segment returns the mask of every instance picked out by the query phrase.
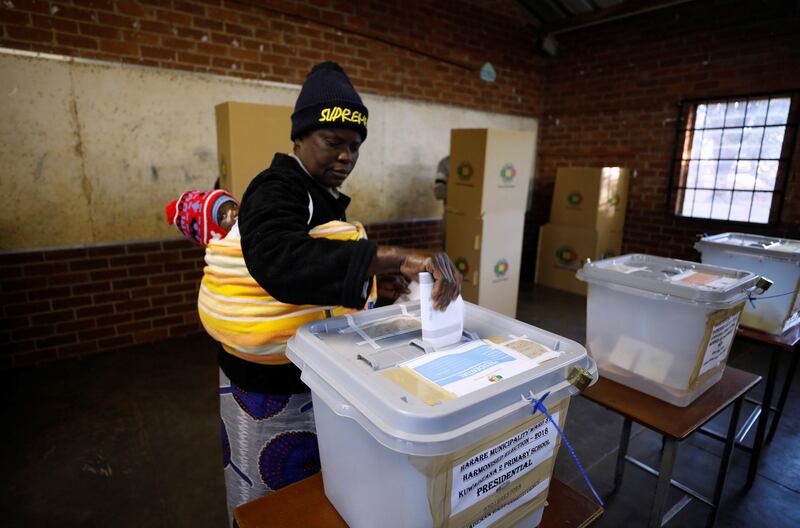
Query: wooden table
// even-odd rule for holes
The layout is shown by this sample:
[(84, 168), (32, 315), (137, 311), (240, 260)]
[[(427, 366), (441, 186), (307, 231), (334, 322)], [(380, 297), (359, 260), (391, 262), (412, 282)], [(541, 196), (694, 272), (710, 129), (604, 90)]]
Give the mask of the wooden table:
[[(348, 528), (324, 494), (322, 475), (318, 474), (291, 485), (276, 492), (237, 507), (234, 512), (234, 519), (240, 528), (263, 528), (270, 527), (293, 528)], [(603, 509), (596, 503), (557, 479), (552, 477), (546, 506), (540, 528), (585, 528), (594, 523), (603, 514)]]
[[(748, 470), (747, 487), (751, 486), (755, 479), (761, 454), (764, 444), (770, 442), (774, 436), (780, 420), (797, 367), (800, 356), (798, 349), (800, 342), (800, 322), (779, 336), (740, 326), (736, 336), (754, 341), (770, 350), (770, 363), (764, 387), (764, 393), (761, 401), (747, 400), (757, 406), (752, 419), (758, 418), (758, 423), (752, 448), (742, 447), (751, 453), (750, 464)], [(772, 402), (780, 361), (780, 357), (782, 352), (787, 352), (791, 354), (788, 372), (783, 384), (777, 405), (773, 407)], [(774, 418), (765, 439), (770, 412)]]
[[(736, 429), (743, 399), (746, 393), (761, 381), (760, 376), (726, 366), (722, 379), (687, 407), (678, 407), (607, 379), (601, 377), (598, 382), (583, 393), (585, 397), (623, 416), (624, 420), (614, 480), (614, 491), (618, 490), (622, 480), (626, 461), (658, 477), (656, 490), (650, 513), (649, 526), (654, 528), (663, 526), (694, 498), (712, 507), (707, 526), (713, 526), (716, 520), (719, 506), (736, 439)], [(698, 492), (672, 479), (678, 444), (731, 405), (733, 409), (713, 498), (709, 499)], [(662, 445), (659, 470), (655, 470), (627, 454), (631, 428), (633, 421), (662, 434)], [(686, 494), (669, 511), (665, 511), (670, 484)]]

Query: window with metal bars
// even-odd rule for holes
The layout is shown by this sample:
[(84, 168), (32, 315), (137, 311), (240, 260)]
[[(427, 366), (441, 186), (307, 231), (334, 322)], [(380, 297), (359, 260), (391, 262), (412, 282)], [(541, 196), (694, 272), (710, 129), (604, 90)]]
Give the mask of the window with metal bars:
[(673, 173), (670, 197), (674, 212), (678, 216), (734, 222), (765, 224), (777, 222), (780, 217), (796, 134), (800, 99), (796, 93), (728, 98), (724, 99), (685, 101), (681, 104), (679, 126), (673, 163)]

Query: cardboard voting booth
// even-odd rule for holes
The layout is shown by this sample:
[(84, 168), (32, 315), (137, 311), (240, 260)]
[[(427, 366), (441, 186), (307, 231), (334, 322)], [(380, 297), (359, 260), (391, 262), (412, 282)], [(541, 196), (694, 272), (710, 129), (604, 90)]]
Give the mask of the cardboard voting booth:
[(496, 129), (453, 129), (451, 133), (451, 144), (446, 217), (446, 250), (465, 278), (462, 292), (464, 299), (512, 317), (516, 316), (517, 294), (519, 279), (524, 218), (533, 166), (536, 136), (533, 132)]
[(481, 217), (470, 216), (449, 211), (446, 216), (446, 228), (447, 252), (463, 276), (462, 295), (465, 300), (511, 317), (516, 316), (524, 219), (525, 210), (513, 210), (505, 212), (486, 213)]
[(619, 255), (621, 251), (625, 215), (628, 197), (629, 173), (627, 169), (616, 167), (591, 168), (587, 167), (558, 168), (549, 223), (541, 227), (538, 245), (535, 283), (583, 295), (587, 292), (586, 285), (576, 279), (575, 272), (589, 259), (594, 261)]
[(292, 108), (250, 103), (227, 102), (215, 106), (217, 134), (220, 187), (227, 190), (240, 201), (251, 180), (258, 174), (269, 166), (276, 152), (288, 153), (292, 151), (292, 143), (290, 139)]
[(550, 217), (550, 223), (601, 231), (623, 231), (628, 196), (629, 173), (627, 169), (616, 167), (593, 168), (581, 167), (558, 168)]

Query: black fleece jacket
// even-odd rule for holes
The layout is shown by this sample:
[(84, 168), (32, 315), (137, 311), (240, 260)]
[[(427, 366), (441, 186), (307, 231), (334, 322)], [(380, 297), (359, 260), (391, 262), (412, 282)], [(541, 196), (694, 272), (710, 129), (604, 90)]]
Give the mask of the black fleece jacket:
[(345, 210), (351, 199), (342, 193), (337, 199), (325, 188), (308, 175), (293, 157), (283, 154), (276, 154), (270, 167), (259, 174), (249, 185), (243, 197), (238, 218), (244, 260), (251, 275), (263, 288), (279, 301), (294, 304), (339, 305), (351, 308), (362, 308), (366, 300), (364, 284), (368, 279), (367, 270), (377, 250), (377, 244), (371, 240), (341, 241), (310, 237), (308, 231), (312, 228), (333, 220), (346, 220)]

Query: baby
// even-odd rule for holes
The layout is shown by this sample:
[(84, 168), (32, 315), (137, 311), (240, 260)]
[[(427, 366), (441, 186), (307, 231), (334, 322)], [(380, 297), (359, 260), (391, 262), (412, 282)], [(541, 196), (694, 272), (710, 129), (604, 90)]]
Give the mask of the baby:
[(166, 207), (167, 223), (176, 225), (177, 229), (189, 240), (199, 245), (207, 246), (210, 241), (223, 239), (235, 224), (238, 218), (239, 204), (234, 197), (224, 190), (200, 191), (195, 190), (184, 193), (177, 199), (169, 203)]

